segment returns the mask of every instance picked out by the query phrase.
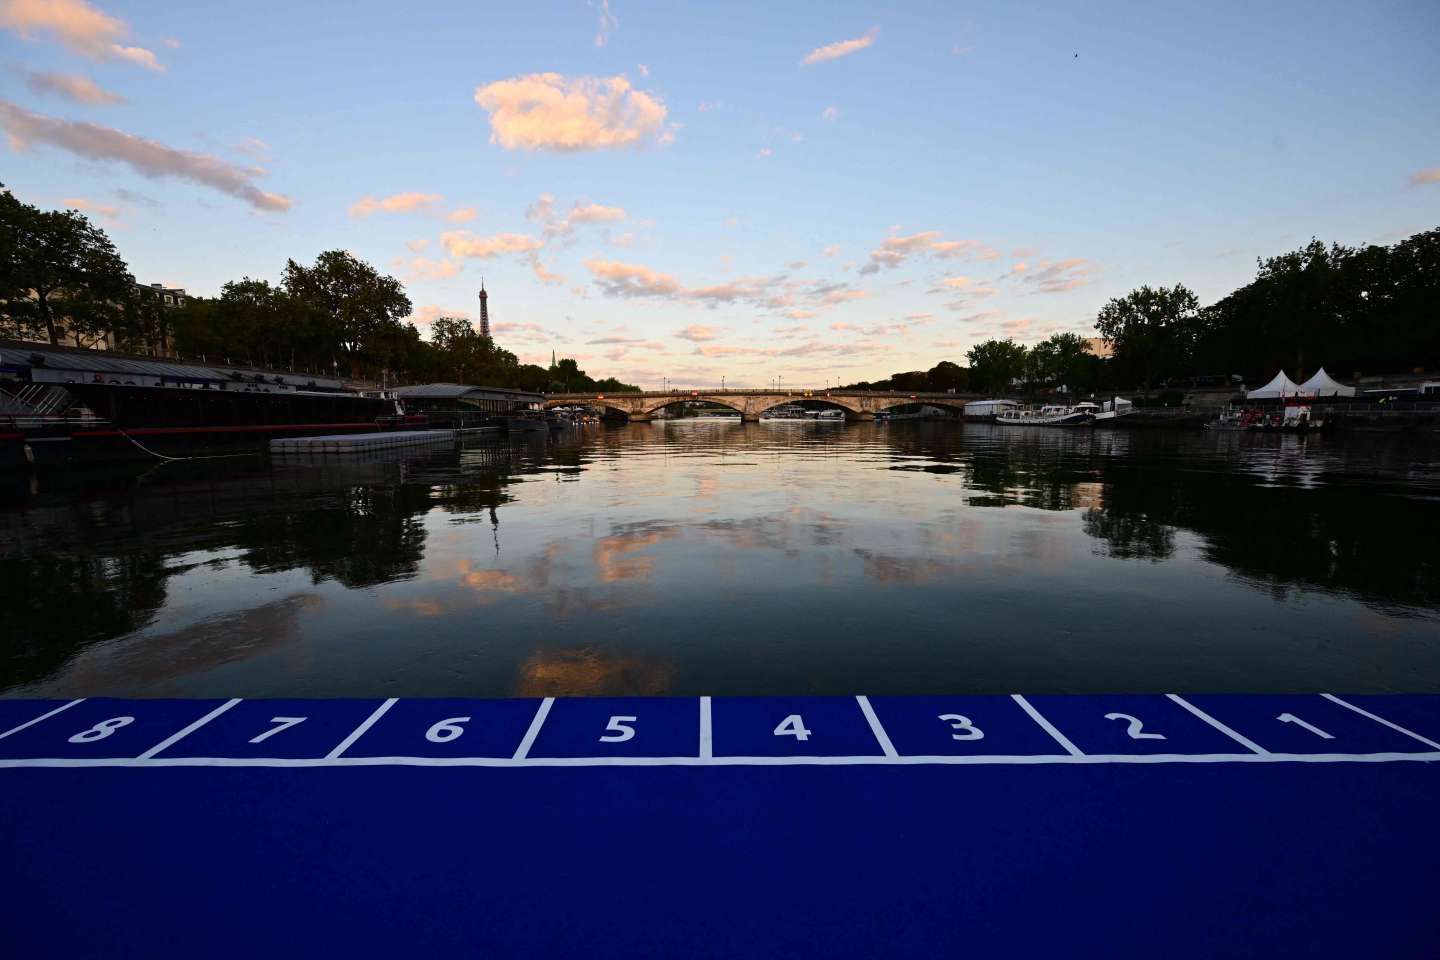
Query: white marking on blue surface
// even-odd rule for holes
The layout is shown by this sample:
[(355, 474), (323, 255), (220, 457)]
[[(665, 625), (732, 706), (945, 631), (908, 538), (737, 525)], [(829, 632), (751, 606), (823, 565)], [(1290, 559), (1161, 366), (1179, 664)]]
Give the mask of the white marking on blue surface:
[(71, 701), (44, 714), (10, 729), (0, 734), (0, 739), (4, 739), (9, 736), (24, 730), (83, 702), (85, 698), (80, 698)]
[(1266, 750), (1176, 694), (1167, 694), (1168, 698), (1214, 728), (1248, 749), (1257, 754), (1269, 754)]
[(1013, 694), (1011, 698), (1069, 754), (1074, 757), (1084, 756), (1083, 752), (1042, 715), (1020, 694)]
[(699, 756), (703, 759), (713, 758), (713, 729), (711, 696), (700, 696), (699, 701)]
[(885, 756), (890, 757), (898, 756), (897, 752), (867, 697), (863, 695), (857, 695), (856, 700)]
[(1436, 750), (1440, 750), (1440, 744), (1366, 710), (1329, 693), (1325, 693), (1321, 695), (1331, 701), (1396, 731), (1412, 738)]
[(367, 731), (397, 702), (397, 698), (389, 698), (368, 717), (326, 756), (330, 759), (338, 758)]
[(530, 749), (533, 745), (554, 702), (555, 697), (547, 697), (542, 700), (530, 725), (511, 759), (516, 761), (525, 760)]
[(137, 759), (146, 760), (151, 759), (163, 751), (241, 702), (243, 698), (235, 698), (228, 701), (143, 753)]

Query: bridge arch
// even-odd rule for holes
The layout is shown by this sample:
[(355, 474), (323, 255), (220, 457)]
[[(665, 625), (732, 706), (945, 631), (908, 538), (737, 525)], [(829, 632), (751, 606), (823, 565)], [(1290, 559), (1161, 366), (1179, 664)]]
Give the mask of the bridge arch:
[(950, 411), (958, 415), (964, 415), (965, 398), (945, 399), (920, 396), (913, 399), (908, 397), (897, 397), (877, 398), (872, 404), (873, 412), (879, 412), (905, 406), (930, 406)]
[(743, 400), (738, 400), (721, 395), (690, 394), (683, 395), (660, 397), (645, 405), (642, 411), (647, 417), (652, 417), (656, 413), (664, 408), (690, 402), (704, 402), (727, 408), (741, 414), (742, 418), (747, 414)]
[(811, 391), (808, 395), (779, 395), (758, 397), (752, 405), (752, 413), (756, 417), (777, 407), (793, 404), (803, 405), (814, 404), (830, 409), (838, 409), (846, 412), (846, 420), (852, 420), (866, 413), (859, 403), (847, 398), (836, 397)]

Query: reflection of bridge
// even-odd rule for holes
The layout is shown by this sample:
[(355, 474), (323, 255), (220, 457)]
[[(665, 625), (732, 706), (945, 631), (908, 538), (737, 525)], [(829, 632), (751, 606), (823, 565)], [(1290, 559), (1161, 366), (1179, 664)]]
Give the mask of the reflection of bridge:
[(745, 422), (758, 421), (761, 414), (769, 409), (789, 403), (798, 403), (844, 410), (847, 419), (872, 420), (877, 413), (896, 407), (914, 404), (927, 404), (960, 413), (966, 401), (980, 398), (979, 394), (932, 393), (838, 390), (754, 390), (733, 389), (720, 391), (696, 391), (678, 390), (612, 394), (600, 393), (549, 394), (544, 402), (546, 408), (564, 405), (588, 405), (622, 413), (631, 421), (649, 421), (659, 409), (674, 404), (697, 401), (724, 406), (739, 412)]

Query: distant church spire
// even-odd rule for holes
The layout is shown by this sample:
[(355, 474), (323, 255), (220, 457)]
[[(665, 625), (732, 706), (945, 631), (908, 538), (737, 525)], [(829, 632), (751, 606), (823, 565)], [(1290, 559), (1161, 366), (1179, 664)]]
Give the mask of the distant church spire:
[(479, 313), (480, 335), (486, 338), (490, 338), (491, 334), (490, 323), (488, 313), (488, 295), (485, 288), (482, 274), (482, 282), (479, 294)]

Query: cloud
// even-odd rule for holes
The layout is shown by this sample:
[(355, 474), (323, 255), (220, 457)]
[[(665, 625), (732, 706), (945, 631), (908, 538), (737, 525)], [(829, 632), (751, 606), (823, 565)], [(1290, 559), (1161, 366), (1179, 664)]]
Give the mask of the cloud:
[(406, 320), (418, 327), (428, 327), (441, 317), (447, 317), (471, 319), (471, 314), (468, 310), (447, 308), (432, 304), (427, 304), (414, 311)]
[(871, 46), (879, 32), (878, 27), (873, 27), (860, 37), (831, 43), (813, 50), (800, 61), (804, 65), (812, 65), (837, 59), (858, 52)]
[(824, 248), (822, 252), (823, 256), (828, 258), (833, 257), (839, 253), (841, 249), (840, 245), (836, 244), (832, 244)]
[(66, 209), (72, 209), (91, 213), (113, 222), (118, 221), (121, 213), (120, 208), (79, 197), (65, 198), (60, 201)]
[(839, 118), (840, 112), (838, 108), (832, 105), (823, 109), (821, 114), (822, 118), (828, 121), (833, 121)]
[(866, 298), (870, 296), (869, 292), (854, 289), (848, 290), (838, 290), (827, 293), (821, 297), (821, 302), (828, 305), (832, 305)]
[(572, 209), (568, 217), (569, 223), (613, 222), (626, 219), (626, 213), (623, 208), (596, 204), (588, 204), (582, 205), (578, 203)]
[(263, 140), (255, 137), (249, 137), (244, 140), (232, 145), (232, 150), (263, 160), (268, 158), (271, 150), (270, 145)]
[(921, 255), (937, 259), (957, 259), (969, 257), (984, 260), (992, 260), (1003, 256), (1000, 252), (976, 240), (945, 240), (941, 231), (929, 230), (907, 236), (896, 234), (885, 239), (878, 248), (870, 253), (868, 262), (859, 272), (863, 274), (874, 274), (882, 268), (894, 269), (913, 256)]
[(635, 238), (634, 233), (627, 232), (614, 237), (609, 241), (612, 245), (620, 247), (629, 247), (633, 245)]
[(56, 96), (78, 103), (90, 105), (112, 105), (128, 102), (124, 96), (104, 89), (87, 77), (79, 74), (64, 74), (33, 71), (18, 66), (12, 69), (25, 80), (26, 84), (33, 93)]
[(501, 233), (488, 237), (477, 237), (469, 231), (446, 231), (440, 235), (440, 242), (452, 257), (470, 257), (486, 259), (509, 253), (525, 253), (543, 248), (544, 242), (535, 237), (512, 233)]
[(597, 33), (594, 38), (594, 46), (599, 47), (604, 47), (608, 41), (610, 35), (618, 28), (619, 22), (610, 9), (609, 0), (600, 0), (598, 7), (599, 12)]
[(1418, 171), (1410, 176), (1409, 181), (1410, 186), (1418, 186), (1428, 184), (1440, 183), (1440, 166), (1438, 166)]
[(167, 47), (173, 49), (178, 49), (182, 47), (182, 43), (178, 38), (172, 37), (161, 37), (161, 43)]
[(352, 217), (365, 217), (377, 212), (396, 213), (407, 213), (432, 207), (443, 199), (440, 194), (429, 194), (414, 192), (404, 192), (380, 199), (368, 196), (361, 199), (350, 206), (349, 213)]
[(759, 149), (757, 156), (764, 158), (767, 158), (773, 155), (773, 149), (768, 147), (764, 147)]
[(937, 286), (932, 292), (941, 291), (941, 288), (958, 289), (964, 289), (972, 286), (973, 281), (970, 277), (964, 276), (957, 276), (955, 277), (947, 277), (941, 280)]
[(44, 143), (86, 158), (124, 163), (143, 176), (153, 179), (173, 178), (189, 180), (240, 199), (257, 209), (271, 211), (287, 211), (293, 203), (288, 197), (260, 190), (252, 180), (264, 171), (236, 166), (216, 157), (195, 152), (179, 150), (111, 128), (89, 123), (67, 121), (29, 112), (7, 101), (0, 100), (0, 126), (8, 132), (13, 148), (32, 143)]
[(577, 201), (566, 216), (558, 218), (555, 212), (555, 197), (547, 193), (541, 195), (527, 207), (525, 214), (526, 218), (543, 224), (543, 233), (548, 237), (564, 237), (573, 234), (576, 224), (617, 222), (625, 220), (627, 215), (623, 208), (592, 203), (581, 203)]
[(928, 313), (913, 313), (905, 315), (904, 320), (915, 323), (929, 322), (935, 319), (934, 314)]
[(449, 222), (454, 223), (460, 223), (473, 221), (477, 216), (478, 212), (475, 207), (467, 207), (454, 210), (447, 214), (445, 219)]
[(649, 76), (649, 69), (647, 65), (643, 64), (637, 64), (637, 71), (640, 77), (645, 78)]
[(506, 79), (476, 89), (474, 100), (490, 114), (491, 141), (506, 149), (574, 151), (628, 146), (662, 131), (668, 109), (657, 96), (634, 89), (623, 75), (605, 78), (588, 76), (567, 77), (557, 73), (537, 73)]
[(786, 264), (788, 269), (797, 270), (801, 270), (807, 266), (807, 261), (792, 261)]
[(460, 263), (447, 259), (434, 260), (424, 257), (394, 259), (393, 264), (398, 268), (409, 269), (404, 281), (411, 282), (419, 280), (430, 281), (448, 279), (459, 273), (462, 268)]
[(147, 207), (156, 208), (160, 206), (159, 202), (152, 198), (142, 194), (122, 188), (117, 188), (112, 191), (113, 195), (119, 199), (126, 202)]
[(163, 71), (163, 67), (151, 51), (139, 47), (123, 46), (118, 42), (129, 34), (129, 25), (124, 21), (111, 16), (81, 0), (0, 0), (0, 28), (9, 29), (27, 40), (42, 34), (49, 35), (69, 49), (93, 60), (122, 59), (152, 70)]
[(544, 285), (560, 285), (566, 282), (565, 276), (548, 271), (541, 262), (538, 255), (532, 252), (529, 257), (529, 263), (535, 278)]
[(422, 238), (406, 242), (407, 248), (414, 252), (418, 253), (424, 250), (430, 242), (428, 238)]
[(1035, 292), (1046, 293), (1056, 293), (1065, 292), (1085, 285), (1091, 282), (1090, 276), (1095, 270), (1094, 265), (1085, 259), (1074, 258), (1055, 262), (1040, 260), (1037, 269), (1024, 275), (1023, 282), (1034, 286)]
[(701, 101), (697, 107), (698, 112), (707, 113), (719, 108), (720, 104), (716, 102), (705, 101)]
[(712, 326), (693, 324), (686, 327), (676, 334), (678, 338), (698, 343), (716, 339), (720, 332), (718, 328)]
[(607, 295), (626, 297), (674, 296), (683, 290), (675, 278), (641, 265), (595, 259), (589, 259), (583, 262), (596, 278), (596, 282)]

